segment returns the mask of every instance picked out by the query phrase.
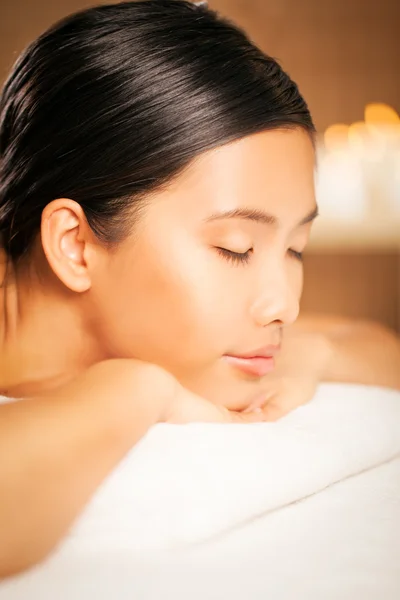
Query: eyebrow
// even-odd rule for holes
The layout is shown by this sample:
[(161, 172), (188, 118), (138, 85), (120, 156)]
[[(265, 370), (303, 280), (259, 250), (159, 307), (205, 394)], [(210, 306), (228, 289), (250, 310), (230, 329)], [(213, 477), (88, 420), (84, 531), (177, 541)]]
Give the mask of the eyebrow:
[[(245, 208), (238, 208), (227, 211), (217, 212), (206, 218), (204, 222), (212, 222), (217, 220), (235, 218), (240, 218), (268, 225), (279, 225), (279, 219), (275, 216), (259, 209), (252, 209), (243, 207)], [(297, 224), (296, 228), (303, 226), (313, 221), (319, 214), (318, 206), (314, 206), (316, 207)]]

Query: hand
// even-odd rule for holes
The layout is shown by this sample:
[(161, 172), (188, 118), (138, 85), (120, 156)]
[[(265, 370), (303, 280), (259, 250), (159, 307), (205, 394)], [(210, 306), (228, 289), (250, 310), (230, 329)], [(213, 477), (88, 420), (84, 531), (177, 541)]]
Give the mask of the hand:
[(263, 400), (245, 410), (243, 414), (248, 414), (248, 411), (261, 411), (263, 416), (263, 420), (268, 422), (278, 420), (293, 410), (310, 401), (314, 396), (318, 383), (317, 377), (307, 376), (302, 377), (295, 375), (293, 376), (283, 376), (276, 379), (265, 394)]
[(332, 348), (328, 338), (322, 334), (288, 329), (283, 340), (281, 355), (278, 357), (276, 369), (271, 375), (264, 380), (266, 384), (264, 397), (256, 404), (250, 405), (246, 411), (250, 410), (261, 409), (266, 421), (275, 421), (296, 408), (308, 402), (313, 398), (318, 384), (323, 378), (326, 367), (332, 356)]
[(255, 411), (241, 412), (230, 411), (221, 405), (217, 405), (199, 396), (188, 390), (176, 382), (176, 391), (174, 399), (169, 408), (165, 421), (171, 423), (177, 423), (182, 424), (192, 422), (238, 423), (248, 423), (261, 422), (265, 420), (265, 416), (263, 412), (256, 409)]

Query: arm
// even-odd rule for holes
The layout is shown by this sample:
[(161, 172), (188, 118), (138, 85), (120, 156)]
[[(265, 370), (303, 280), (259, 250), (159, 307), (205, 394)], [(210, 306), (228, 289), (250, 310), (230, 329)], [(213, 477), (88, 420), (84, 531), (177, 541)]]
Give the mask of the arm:
[(136, 361), (115, 360), (97, 364), (60, 391), (43, 398), (8, 403), (0, 406), (0, 579), (26, 569), (46, 556), (66, 532), (103, 479), (155, 422), (164, 418), (166, 407), (175, 390), (174, 380), (151, 365), (137, 367)]
[(67, 532), (100, 484), (137, 441), (158, 421), (185, 423), (193, 421), (230, 423), (235, 422), (244, 423), (264, 420), (263, 415), (253, 413), (245, 415), (231, 412), (221, 406), (217, 406), (186, 389), (169, 373), (158, 366), (134, 360), (110, 360), (93, 366), (68, 385), (45, 397), (0, 405), (0, 579), (23, 571), (46, 557)]
[(343, 317), (310, 315), (299, 318), (298, 322), (292, 326), (292, 335), (321, 337), (328, 348), (325, 361), (320, 376), (320, 380), (330, 382), (345, 382), (388, 387), (400, 390), (400, 339), (394, 332), (377, 323), (363, 320), (355, 320)]

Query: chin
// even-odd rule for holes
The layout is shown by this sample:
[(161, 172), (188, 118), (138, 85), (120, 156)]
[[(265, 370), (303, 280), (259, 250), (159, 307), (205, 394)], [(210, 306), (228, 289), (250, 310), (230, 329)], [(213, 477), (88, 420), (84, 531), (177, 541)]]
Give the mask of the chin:
[(214, 385), (210, 384), (206, 386), (185, 386), (195, 393), (205, 398), (215, 404), (221, 405), (229, 410), (236, 411), (241, 411), (247, 408), (263, 391), (259, 383), (242, 381), (231, 381), (221, 385), (220, 383)]
[(210, 401), (215, 404), (221, 405), (230, 410), (235, 411), (240, 411), (246, 409), (249, 405), (265, 388), (265, 380), (261, 379), (253, 379), (243, 376), (228, 368), (224, 361), (212, 360), (205, 367), (204, 364), (197, 368), (192, 368), (188, 369), (182, 366), (174, 372), (171, 368), (172, 373), (182, 385), (192, 392)]

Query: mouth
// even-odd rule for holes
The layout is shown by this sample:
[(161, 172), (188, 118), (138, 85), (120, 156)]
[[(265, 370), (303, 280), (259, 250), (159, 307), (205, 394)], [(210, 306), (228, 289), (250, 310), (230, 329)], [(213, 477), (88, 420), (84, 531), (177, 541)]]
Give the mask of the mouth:
[(271, 346), (265, 346), (256, 350), (238, 355), (231, 354), (224, 355), (225, 361), (229, 364), (247, 374), (258, 378), (262, 377), (274, 370), (275, 366), (275, 358), (280, 350), (280, 345)]

